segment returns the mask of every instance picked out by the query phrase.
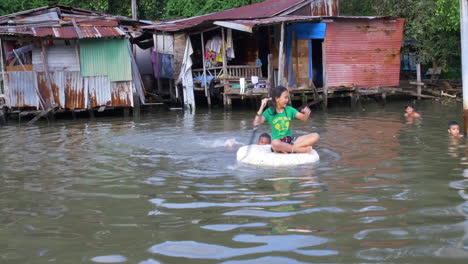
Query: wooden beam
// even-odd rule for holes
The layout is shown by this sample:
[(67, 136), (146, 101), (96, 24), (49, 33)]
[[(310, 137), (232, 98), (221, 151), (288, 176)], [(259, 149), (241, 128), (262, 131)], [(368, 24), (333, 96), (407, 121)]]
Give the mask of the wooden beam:
[(416, 63), (417, 69), (417, 83), (418, 83), (417, 88), (417, 92), (418, 98), (416, 99), (420, 100), (421, 98), (421, 85), (418, 84), (421, 83), (421, 65), (419, 62), (417, 65)]
[(200, 33), (201, 37), (202, 59), (203, 63), (203, 73), (204, 81), (205, 95), (207, 98), (208, 104), (210, 107), (211, 103), (211, 100), (210, 95), (208, 89), (207, 77), (206, 72), (206, 65), (205, 52), (204, 33)]
[[(2, 76), (2, 79), (4, 90), (3, 92), (6, 94), (6, 84), (5, 71), (4, 66), (3, 49), (3, 42), (1, 38), (0, 39), (0, 68)], [(3, 95), (3, 93), (0, 93), (0, 95)]]
[[(223, 77), (224, 89), (224, 93), (226, 93), (229, 87), (227, 86), (229, 86), (226, 80), (227, 76), (227, 67), (226, 52), (224, 51), (222, 55), (223, 57)], [(222, 42), (224, 46), (225, 38), (224, 28), (221, 28), (222, 36)], [(227, 102), (229, 106), (230, 104), (230, 99), (228, 96), (228, 100)]]
[[(294, 76), (294, 84), (296, 89), (300, 87), (298, 87), (299, 67), (299, 56), (298, 41), (297, 36), (294, 32), (294, 23), (293, 26), (293, 37), (295, 46), (296, 58), (296, 66), (294, 72), (292, 72), (292, 76)], [(291, 58), (291, 64), (292, 64), (292, 56)], [(291, 69), (292, 69), (292, 65), (291, 65)], [(292, 52), (291, 53), (292, 55)]]
[(43, 111), (37, 115), (31, 120), (27, 123), (27, 125), (31, 125), (33, 124), (41, 118), (49, 114), (51, 111), (55, 109), (55, 107), (50, 107), (52, 108), (48, 108), (48, 109)]
[(284, 22), (281, 23), (281, 28), (279, 48), (279, 58), (278, 77), (278, 85), (282, 85), (283, 83), (282, 84), (284, 77), (284, 52), (285, 26)]
[(46, 108), (53, 108), (54, 104), (53, 99), (54, 94), (53, 96), (52, 86), (49, 74), (48, 67), (48, 60), (44, 43), (45, 42), (41, 41), (41, 51), (43, 66), (44, 71), (46, 79), (47, 85), (48, 90), (50, 94), (50, 98), (45, 99), (46, 103)]
[(230, 22), (224, 21), (216, 21), (212, 23), (223, 27), (232, 29), (245, 32), (252, 33), (252, 26), (248, 26), (237, 23)]
[(272, 91), (273, 90), (275, 85), (274, 82), (274, 77), (273, 60), (273, 56), (272, 54), (268, 54), (268, 82), (267, 80), (269, 87), (268, 92), (268, 96), (271, 97)]
[(216, 27), (212, 27), (202, 30), (189, 33), (187, 34), (190, 35), (197, 35), (203, 32), (206, 32), (214, 30), (220, 28), (219, 26), (214, 26)]
[(75, 20), (76, 19), (72, 19), (72, 23), (75, 30), (77, 34), (79, 39), (82, 39), (83, 37), (83, 36), (80, 29), (77, 24)]
[(323, 104), (323, 108), (325, 108), (326, 109), (328, 105), (328, 86), (327, 81), (328, 75), (327, 71), (326, 54), (327, 56), (325, 49), (325, 41), (323, 41), (322, 44), (322, 57), (323, 75), (323, 90), (322, 94)]

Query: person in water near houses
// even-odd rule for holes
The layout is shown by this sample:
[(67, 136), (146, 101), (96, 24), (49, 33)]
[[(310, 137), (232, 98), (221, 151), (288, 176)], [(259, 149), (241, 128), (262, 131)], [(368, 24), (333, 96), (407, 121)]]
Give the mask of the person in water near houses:
[(413, 105), (406, 105), (405, 108), (405, 112), (404, 116), (407, 117), (412, 118), (419, 117), (422, 116), (418, 113), (414, 111), (414, 109)]
[[(312, 133), (295, 138), (293, 136), (291, 132), (290, 122), (295, 118), (305, 121), (309, 119), (311, 111), (309, 107), (303, 108), (300, 112), (288, 105), (289, 99), (289, 93), (286, 87), (278, 86), (273, 90), (273, 97), (262, 99), (261, 105), (253, 122), (254, 127), (261, 124), (266, 120), (271, 125), (272, 137), (271, 145), (274, 152), (287, 153), (310, 153), (312, 150), (312, 146), (318, 142), (320, 137), (318, 133)], [(273, 105), (264, 111), (264, 110), (270, 99)]]
[(452, 138), (461, 138), (464, 136), (460, 134), (460, 127), (458, 123), (454, 121), (452, 121), (448, 123), (448, 132)]
[(262, 133), (259, 137), (257, 144), (258, 145), (267, 145), (271, 144), (271, 136), (267, 133)]

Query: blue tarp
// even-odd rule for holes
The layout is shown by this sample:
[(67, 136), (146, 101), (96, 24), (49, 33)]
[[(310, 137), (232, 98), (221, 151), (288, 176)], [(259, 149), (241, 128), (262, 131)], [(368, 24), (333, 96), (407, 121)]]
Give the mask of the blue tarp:
[(289, 85), (294, 88), (294, 75), (292, 67), (291, 58), (291, 54), (293, 31), (297, 39), (309, 39), (309, 52), (308, 56), (309, 62), (309, 78), (312, 79), (313, 77), (312, 48), (312, 43), (311, 39), (324, 39), (326, 31), (326, 23), (297, 23), (288, 26), (286, 30), (286, 63), (288, 71), (289, 77)]

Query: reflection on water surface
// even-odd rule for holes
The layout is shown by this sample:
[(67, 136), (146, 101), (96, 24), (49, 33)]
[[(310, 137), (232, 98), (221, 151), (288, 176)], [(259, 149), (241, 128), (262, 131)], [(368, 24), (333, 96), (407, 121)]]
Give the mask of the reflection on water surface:
[[(250, 138), (252, 111), (240, 110), (231, 112), (201, 110), (194, 116), (178, 112), (160, 112), (147, 115), (138, 120), (116, 118), (93, 121), (60, 121), (50, 126), (44, 124), (28, 127), (13, 124), (0, 128), (0, 173), (2, 181), (0, 188), (0, 263), (222, 263), (227, 264), (287, 263), (465, 263), (468, 258), (468, 206), (467, 202), (468, 148), (465, 139), (454, 142), (447, 137), (446, 125), (449, 120), (460, 120), (460, 106), (441, 106), (438, 102), (422, 101), (416, 105), (423, 117), (417, 120), (407, 120), (402, 117), (404, 102), (395, 102), (384, 107), (371, 104), (353, 112), (346, 108), (331, 108), (328, 112), (314, 111), (310, 122), (293, 121), (294, 134), (317, 132), (322, 136), (317, 150), (322, 160), (317, 164), (281, 169), (257, 168), (238, 165), (235, 160), (236, 150)], [(226, 146), (226, 142), (234, 142), (233, 147)], [(259, 130), (268, 131), (268, 127), (264, 126)]]

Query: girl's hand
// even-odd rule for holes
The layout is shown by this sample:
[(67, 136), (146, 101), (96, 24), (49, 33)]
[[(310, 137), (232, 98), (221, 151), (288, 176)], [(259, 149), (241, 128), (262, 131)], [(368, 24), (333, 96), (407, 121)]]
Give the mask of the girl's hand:
[(271, 100), (271, 98), (264, 98), (263, 100), (262, 98), (261, 105), (261, 109), (264, 109), (266, 106), (269, 100)]
[(301, 112), (302, 113), (306, 115), (310, 115), (311, 111), (309, 107), (306, 107), (302, 109)]

